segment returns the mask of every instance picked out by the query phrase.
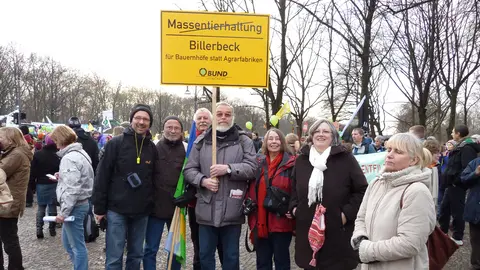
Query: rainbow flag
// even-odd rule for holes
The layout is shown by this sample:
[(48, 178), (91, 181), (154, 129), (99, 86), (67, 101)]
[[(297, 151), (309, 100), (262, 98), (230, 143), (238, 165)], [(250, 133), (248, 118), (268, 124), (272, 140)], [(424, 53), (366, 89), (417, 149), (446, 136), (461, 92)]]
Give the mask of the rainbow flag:
[[(177, 261), (183, 265), (185, 265), (186, 259), (186, 208), (179, 209), (179, 215), (175, 214), (172, 221), (165, 246), (165, 250), (170, 253), (171, 252), (172, 240), (174, 244), (174, 254)], [(193, 146), (194, 142), (196, 138), (196, 124), (193, 120), (190, 133), (186, 155), (180, 176), (177, 185), (174, 197), (177, 198), (183, 195), (185, 190), (185, 185), (184, 180), (183, 171), (188, 160), (188, 157)]]

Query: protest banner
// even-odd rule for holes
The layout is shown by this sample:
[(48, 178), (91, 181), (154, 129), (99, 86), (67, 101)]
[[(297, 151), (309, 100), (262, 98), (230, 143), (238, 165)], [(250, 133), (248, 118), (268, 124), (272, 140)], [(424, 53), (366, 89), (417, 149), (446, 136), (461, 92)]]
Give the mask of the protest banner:
[(355, 155), (355, 157), (367, 179), (367, 182), (370, 184), (380, 173), (383, 168), (385, 161), (386, 156), (387, 152), (382, 152), (380, 153), (369, 154), (359, 155)]

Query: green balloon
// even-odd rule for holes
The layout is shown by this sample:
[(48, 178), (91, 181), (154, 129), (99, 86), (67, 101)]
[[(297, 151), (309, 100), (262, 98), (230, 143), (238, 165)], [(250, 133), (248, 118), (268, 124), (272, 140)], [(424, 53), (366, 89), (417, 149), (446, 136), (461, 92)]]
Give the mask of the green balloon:
[(278, 122), (279, 122), (279, 118), (275, 115), (272, 115), (270, 118), (270, 122), (273, 126), (277, 126)]
[(247, 120), (246, 124), (245, 124), (247, 129), (251, 130), (253, 126), (252, 122), (248, 121)]

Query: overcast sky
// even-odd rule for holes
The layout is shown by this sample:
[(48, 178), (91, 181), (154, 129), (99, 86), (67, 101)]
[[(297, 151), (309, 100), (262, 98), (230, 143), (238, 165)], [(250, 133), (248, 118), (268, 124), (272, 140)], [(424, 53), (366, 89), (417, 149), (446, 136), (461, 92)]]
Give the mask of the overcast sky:
[[(105, 78), (113, 84), (120, 82), (125, 86), (145, 87), (183, 94), (186, 87), (160, 86), (160, 10), (200, 10), (199, 0), (161, 0), (135, 1), (91, 0), (77, 1), (51, 0), (40, 1), (34, 0), (25, 1), (19, 0), (14, 1), (0, 0), (0, 45), (4, 46), (11, 43), (22, 52), (27, 53), (34, 52), (41, 56), (48, 56), (68, 67), (76, 69), (83, 73), (96, 73)], [(265, 0), (264, 4), (257, 7), (257, 13), (268, 14), (272, 7), (273, 2)], [(241, 92), (226, 88), (221, 94), (231, 97), (246, 96)]]

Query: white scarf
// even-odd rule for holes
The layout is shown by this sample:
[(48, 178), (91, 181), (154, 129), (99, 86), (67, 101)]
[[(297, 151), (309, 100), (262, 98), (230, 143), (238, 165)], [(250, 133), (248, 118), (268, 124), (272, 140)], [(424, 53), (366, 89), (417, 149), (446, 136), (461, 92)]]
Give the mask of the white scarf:
[(329, 147), (321, 154), (316, 150), (314, 146), (311, 146), (309, 156), (309, 160), (312, 166), (314, 167), (309, 180), (308, 189), (308, 205), (310, 206), (316, 202), (321, 201), (323, 197), (322, 194), (324, 178), (324, 172), (327, 168), (326, 163), (331, 151), (331, 147)]

